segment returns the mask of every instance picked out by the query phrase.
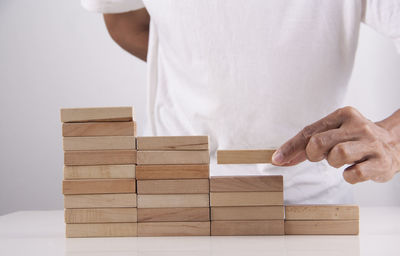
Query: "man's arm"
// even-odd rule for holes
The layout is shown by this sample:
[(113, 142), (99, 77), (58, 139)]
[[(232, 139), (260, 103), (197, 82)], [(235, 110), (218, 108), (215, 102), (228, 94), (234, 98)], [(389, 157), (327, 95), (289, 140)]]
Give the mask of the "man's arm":
[(104, 14), (104, 18), (106, 26), (110, 35), (115, 42), (126, 51), (139, 58), (146, 61), (147, 57), (149, 30), (150, 17), (146, 9), (142, 8), (137, 10), (123, 13), (109, 14)]
[(396, 172), (400, 172), (400, 109), (385, 120), (375, 123), (367, 119), (355, 109), (350, 107), (346, 107), (336, 111), (320, 120), (306, 127), (294, 137), (288, 141), (277, 150), (273, 157), (273, 164), (281, 166), (289, 166), (297, 164), (307, 159), (313, 162), (320, 161), (326, 159), (331, 166), (338, 168), (344, 165), (351, 165), (345, 169), (343, 175), (346, 181), (352, 184), (368, 180), (373, 180), (377, 182), (384, 182), (390, 180)]

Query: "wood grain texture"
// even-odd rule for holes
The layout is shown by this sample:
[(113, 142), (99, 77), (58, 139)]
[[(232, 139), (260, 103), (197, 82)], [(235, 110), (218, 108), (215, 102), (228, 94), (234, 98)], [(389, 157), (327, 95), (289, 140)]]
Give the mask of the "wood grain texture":
[(242, 206), (240, 207), (211, 207), (211, 219), (214, 220), (265, 220), (284, 219), (284, 206)]
[(68, 166), (69, 165), (75, 166), (76, 165), (106, 165), (125, 164), (123, 165), (130, 164), (136, 164), (136, 150), (98, 150), (94, 151), (64, 151), (64, 164)]
[(92, 223), (90, 224), (66, 224), (66, 238), (75, 238), (82, 237), (80, 238), (89, 237), (137, 237), (137, 223)]
[(136, 124), (133, 120), (129, 122), (99, 122), (77, 123), (62, 123), (62, 135), (65, 137), (78, 137), (101, 136), (136, 136)]
[(142, 237), (155, 236), (210, 236), (210, 222), (148, 222), (146, 223), (138, 223), (138, 236)]
[(65, 209), (64, 215), (65, 217), (65, 223), (110, 223), (133, 222), (137, 222), (137, 208), (98, 208), (96, 209)]
[(151, 165), (158, 164), (166, 165), (171, 164), (209, 164), (209, 151), (138, 151), (137, 160), (138, 165), (142, 165), (151, 164)]
[(135, 179), (89, 179), (85, 180), (63, 180), (63, 194), (67, 195), (70, 194), (107, 194), (130, 193), (136, 193), (136, 184)]
[(163, 222), (168, 221), (166, 222), (187, 221), (210, 221), (210, 214), (209, 207), (196, 207), (192, 208), (138, 208), (138, 222)]
[(133, 107), (101, 107), (99, 108), (65, 108), (60, 110), (61, 118), (61, 122), (94, 122), (115, 121), (133, 121)]
[(355, 205), (285, 205), (285, 215), (287, 220), (346, 220), (344, 219), (353, 220), (359, 220), (359, 207)]
[(134, 150), (136, 147), (135, 137), (131, 136), (98, 136), (94, 137), (63, 137), (63, 147), (64, 151), (83, 150), (119, 150), (130, 149)]
[(154, 136), (152, 137), (137, 137), (137, 149), (141, 151), (153, 151), (153, 150), (157, 151), (180, 150), (209, 150), (208, 140), (208, 136)]
[(183, 179), (181, 180), (137, 180), (137, 193), (140, 194), (209, 194), (209, 179)]
[(279, 205), (283, 205), (283, 192), (210, 192), (210, 205), (213, 206), (258, 206)]
[(248, 164), (267, 163), (271, 163), (272, 161), (272, 156), (275, 151), (276, 150), (263, 150), (259, 149), (261, 150), (218, 150), (217, 153), (217, 163), (220, 164)]
[(96, 166), (64, 166), (64, 180), (87, 179), (110, 179), (135, 178), (135, 171), (136, 165), (98, 165)]
[(167, 208), (188, 207), (209, 207), (209, 194), (178, 194), (176, 195), (138, 195), (138, 208)]
[(202, 165), (144, 165), (136, 167), (136, 177), (138, 180), (171, 179), (209, 179), (209, 164), (204, 164)]
[(211, 236), (232, 236), (265, 235), (284, 235), (284, 220), (261, 220), (259, 221), (211, 221)]
[(274, 176), (223, 176), (219, 177), (213, 176), (210, 180), (210, 192), (254, 192), (258, 191), (273, 192), (278, 192), (283, 191), (283, 176)]
[(125, 207), (137, 207), (137, 194), (98, 194), (96, 195), (64, 195), (64, 208), (104, 208)]
[(289, 220), (285, 222), (285, 234), (288, 235), (357, 235), (359, 232), (359, 220), (315, 220), (317, 221), (309, 220)]

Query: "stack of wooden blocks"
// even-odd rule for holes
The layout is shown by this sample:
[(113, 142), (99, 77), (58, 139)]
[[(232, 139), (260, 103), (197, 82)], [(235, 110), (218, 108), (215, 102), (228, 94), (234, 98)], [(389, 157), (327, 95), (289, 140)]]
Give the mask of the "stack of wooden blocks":
[(137, 137), (137, 163), (138, 221), (138, 236), (210, 236), (209, 199), (209, 153), (208, 136), (170, 136), (168, 137)]
[(95, 108), (61, 109), (61, 120), (63, 124), (64, 172), (63, 188), (65, 211), (66, 237), (95, 237), (118, 236), (137, 236), (137, 203), (135, 174), (136, 154), (135, 138), (136, 134), (136, 126), (133, 116), (132, 107), (118, 107), (114, 108)]
[(283, 194), (283, 176), (232, 176), (230, 177), (211, 177), (210, 184), (211, 224), (211, 235), (284, 235), (284, 217)]
[[(297, 205), (283, 207), (283, 176), (227, 176), (210, 178), (208, 136), (136, 137), (136, 125), (131, 107), (115, 107), (113, 108), (78, 108), (61, 110), (61, 119), (63, 125), (64, 171), (63, 189), (65, 210), (66, 237), (166, 236), (277, 235), (315, 235), (330, 234), (353, 235), (358, 234), (359, 219), (358, 206), (344, 205)], [(217, 160), (219, 164), (245, 164), (270, 163), (274, 150), (222, 150), (217, 152)]]
[(358, 206), (352, 205), (287, 205), (285, 208), (285, 234), (290, 235), (355, 235), (359, 233), (359, 210)]

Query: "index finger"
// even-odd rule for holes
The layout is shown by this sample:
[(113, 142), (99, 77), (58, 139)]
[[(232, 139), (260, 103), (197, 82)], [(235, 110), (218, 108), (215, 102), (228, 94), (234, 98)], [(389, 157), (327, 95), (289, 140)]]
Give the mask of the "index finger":
[(344, 113), (346, 108), (341, 108), (343, 109), (339, 109), (325, 117), (310, 125), (304, 128), (296, 135), (285, 143), (279, 148), (276, 151), (272, 157), (272, 164), (280, 166), (286, 165), (289, 163), (293, 164), (293, 160), (300, 155), (304, 155), (306, 147), (311, 137), (316, 134), (327, 131), (327, 130), (336, 129), (340, 127), (344, 121), (346, 116)]

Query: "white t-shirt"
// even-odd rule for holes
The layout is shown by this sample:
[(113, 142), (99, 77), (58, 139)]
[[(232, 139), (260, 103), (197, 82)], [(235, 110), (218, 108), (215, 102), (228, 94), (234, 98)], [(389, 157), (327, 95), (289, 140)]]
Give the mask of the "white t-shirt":
[[(326, 162), (312, 163), (307, 161), (297, 166), (283, 168), (269, 165), (215, 165), (215, 154), (217, 149), (252, 149), (278, 147), (304, 127), (342, 106), (352, 71), (357, 44), (360, 23), (364, 22), (385, 35), (391, 37), (400, 52), (400, 0), (228, 0), (224, 1), (204, 0), (144, 0), (144, 4), (151, 17), (148, 59), (148, 124), (147, 133), (153, 135), (209, 135), (211, 148), (211, 175), (236, 175), (283, 174), (284, 178), (286, 203), (348, 203), (352, 201), (351, 186), (343, 181), (342, 172), (328, 166)], [(89, 10), (104, 13), (128, 11), (143, 7), (143, 2), (136, 0), (82, 0), (83, 5)]]

